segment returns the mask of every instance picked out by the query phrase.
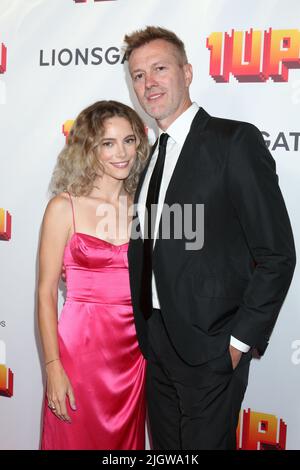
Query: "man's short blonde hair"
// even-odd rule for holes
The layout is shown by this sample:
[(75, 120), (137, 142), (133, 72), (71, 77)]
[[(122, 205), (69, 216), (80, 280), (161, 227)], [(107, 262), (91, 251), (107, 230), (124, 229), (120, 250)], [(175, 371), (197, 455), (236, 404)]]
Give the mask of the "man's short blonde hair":
[(171, 31), (161, 27), (151, 26), (147, 26), (145, 29), (137, 30), (130, 34), (125, 35), (124, 40), (126, 45), (125, 52), (125, 58), (129, 60), (131, 53), (136, 49), (146, 44), (158, 39), (164, 40), (172, 44), (176, 49), (180, 58), (181, 66), (188, 62), (184, 44), (175, 33)]

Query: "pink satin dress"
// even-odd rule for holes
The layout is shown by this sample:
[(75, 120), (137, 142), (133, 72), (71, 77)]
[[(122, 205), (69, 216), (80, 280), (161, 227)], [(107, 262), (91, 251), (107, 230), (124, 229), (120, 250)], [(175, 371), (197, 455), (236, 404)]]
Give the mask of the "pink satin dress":
[(76, 412), (70, 408), (68, 398), (66, 398), (68, 412), (72, 421), (71, 425), (60, 420), (50, 411), (45, 397), (43, 430), (41, 446), (42, 450), (137, 450), (145, 448), (145, 377), (146, 363), (140, 351), (136, 336), (130, 292), (127, 255), (128, 243), (118, 246), (93, 236), (74, 231), (73, 235), (65, 248), (64, 259), (66, 270), (67, 295), (58, 324), (58, 333), (60, 356), (64, 368), (73, 388), (77, 407)]

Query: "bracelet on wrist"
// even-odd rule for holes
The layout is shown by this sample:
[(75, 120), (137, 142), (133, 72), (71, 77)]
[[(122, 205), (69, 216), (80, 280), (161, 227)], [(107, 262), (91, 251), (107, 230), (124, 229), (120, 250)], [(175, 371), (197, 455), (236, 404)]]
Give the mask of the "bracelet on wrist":
[(61, 359), (57, 358), (46, 362), (45, 365), (46, 366), (51, 363), (55, 361), (59, 360)]

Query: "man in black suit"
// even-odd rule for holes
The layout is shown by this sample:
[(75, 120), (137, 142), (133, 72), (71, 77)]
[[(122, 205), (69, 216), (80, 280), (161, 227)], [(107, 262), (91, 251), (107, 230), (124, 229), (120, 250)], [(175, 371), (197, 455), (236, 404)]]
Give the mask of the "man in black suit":
[[(138, 205), (133, 227), (139, 228), (141, 237), (132, 232), (128, 255), (133, 306), (138, 338), (142, 350), (148, 361), (147, 390), (150, 425), (154, 449), (234, 449), (236, 445), (236, 429), (241, 405), (248, 382), (249, 365), (254, 347), (263, 355), (291, 281), (295, 265), (295, 250), (290, 222), (279, 187), (274, 162), (257, 128), (247, 123), (212, 117), (189, 98), (189, 89), (192, 79), (192, 66), (188, 63), (183, 42), (172, 32), (156, 26), (125, 36), (127, 58), (134, 89), (141, 106), (156, 122), (159, 128), (159, 139), (154, 146), (136, 192), (135, 201)], [(169, 218), (170, 236), (164, 236), (164, 214), (173, 204), (192, 209), (186, 219), (196, 225), (195, 238), (204, 230), (204, 243), (192, 246), (185, 232), (178, 238), (178, 217)], [(200, 225), (195, 215), (198, 205), (204, 205), (204, 219)]]

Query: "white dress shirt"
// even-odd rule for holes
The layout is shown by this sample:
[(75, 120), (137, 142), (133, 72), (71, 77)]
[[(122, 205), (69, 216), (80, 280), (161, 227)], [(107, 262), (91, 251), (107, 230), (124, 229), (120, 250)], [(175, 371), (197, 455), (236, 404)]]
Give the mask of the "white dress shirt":
[[(193, 120), (200, 107), (194, 103), (173, 122), (166, 131), (159, 130), (159, 137), (163, 132), (167, 132), (169, 136), (167, 143), (166, 154), (157, 207), (157, 212), (154, 233), (154, 238), (153, 245), (155, 244), (156, 238), (167, 189), (183, 146), (190, 129)], [(153, 171), (158, 157), (158, 145), (157, 145), (148, 167), (139, 197), (138, 206), (138, 213), (141, 229), (142, 237), (144, 228), (146, 199), (150, 180)], [(153, 308), (160, 309), (160, 305), (158, 297), (154, 273), (152, 275), (152, 300)], [(230, 344), (236, 348), (243, 352), (248, 352), (251, 347), (231, 336)]]

